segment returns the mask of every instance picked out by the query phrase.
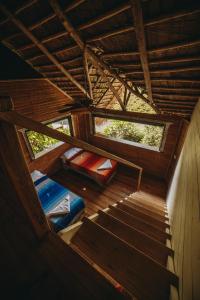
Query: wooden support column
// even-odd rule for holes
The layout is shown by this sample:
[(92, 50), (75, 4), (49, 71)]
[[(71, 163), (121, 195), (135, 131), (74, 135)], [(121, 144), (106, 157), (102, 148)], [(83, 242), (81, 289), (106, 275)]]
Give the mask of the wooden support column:
[(145, 83), (148, 95), (149, 100), (151, 104), (153, 103), (152, 92), (150, 74), (148, 61), (148, 57), (146, 43), (145, 33), (143, 19), (142, 9), (140, 0), (131, 0), (132, 8), (132, 12), (134, 20), (136, 36), (139, 50), (140, 54), (140, 58), (144, 74)]
[[(38, 238), (43, 238), (46, 233), (50, 231), (47, 221), (41, 206), (26, 163), (23, 154), (18, 135), (14, 125), (0, 119), (0, 166), (4, 173), (0, 175), (6, 177), (8, 182), (10, 182), (9, 193), (13, 194), (13, 198), (17, 198), (19, 205), (24, 213), (27, 217), (27, 222), (32, 226), (35, 233)], [(12, 111), (13, 107), (12, 101), (10, 97), (0, 97), (0, 113)], [(6, 191), (7, 187), (4, 187)], [(13, 227), (13, 232), (15, 230)]]
[(84, 68), (87, 80), (89, 91), (90, 98), (93, 99), (93, 95), (92, 86), (89, 73), (91, 73), (88, 71), (90, 71), (88, 67), (88, 58), (87, 51), (87, 47), (85, 47), (83, 55), (83, 60)]

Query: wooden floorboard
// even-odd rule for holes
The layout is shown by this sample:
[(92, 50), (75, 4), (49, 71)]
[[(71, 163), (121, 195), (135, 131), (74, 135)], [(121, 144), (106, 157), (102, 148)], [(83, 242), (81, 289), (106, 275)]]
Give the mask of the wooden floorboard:
[(133, 173), (128, 169), (121, 167), (118, 171), (116, 175), (108, 185), (104, 188), (100, 187), (97, 183), (75, 172), (61, 169), (52, 176), (52, 178), (64, 186), (68, 188), (73, 192), (79, 195), (84, 198), (86, 206), (85, 213), (86, 217), (96, 213), (99, 209), (103, 209), (116, 202), (122, 200), (128, 196), (133, 193), (139, 197), (147, 197), (155, 201), (165, 201), (166, 192), (166, 188), (165, 184), (157, 179), (151, 178), (145, 175), (142, 179), (141, 188), (141, 192), (136, 192), (137, 180), (137, 173)]

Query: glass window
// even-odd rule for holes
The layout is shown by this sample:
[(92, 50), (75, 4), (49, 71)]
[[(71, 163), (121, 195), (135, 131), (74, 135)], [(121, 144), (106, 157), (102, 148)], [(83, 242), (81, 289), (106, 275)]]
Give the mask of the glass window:
[(145, 124), (137, 122), (128, 121), (109, 118), (98, 117), (94, 117), (95, 134), (99, 135), (125, 143), (134, 144), (135, 146), (139, 146), (143, 145), (152, 150), (160, 150), (163, 139), (164, 130), (165, 126), (163, 125), (159, 125)]
[[(26, 140), (32, 156), (34, 158), (36, 158), (50, 151), (63, 144), (63, 142), (39, 133), (30, 130), (26, 130), (28, 131), (25, 131), (26, 136)], [(66, 134), (67, 135), (71, 135), (71, 123), (69, 118), (64, 118), (66, 119), (58, 120), (53, 122), (45, 124), (53, 129), (60, 131)]]

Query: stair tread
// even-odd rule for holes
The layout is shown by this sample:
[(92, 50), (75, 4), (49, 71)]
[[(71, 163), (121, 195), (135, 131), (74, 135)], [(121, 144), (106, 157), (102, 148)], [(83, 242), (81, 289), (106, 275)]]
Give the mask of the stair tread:
[(165, 232), (163, 232), (148, 224), (144, 222), (145, 221), (132, 216), (126, 212), (118, 208), (113, 206), (109, 206), (110, 210), (109, 209), (108, 214), (110, 214), (122, 221), (130, 226), (135, 228), (156, 239), (165, 244), (166, 240), (171, 238), (171, 235)]
[[(57, 269), (55, 268), (55, 274), (61, 277), (65, 275), (69, 286), (69, 298), (71, 295), (71, 290), (74, 297), (78, 296), (84, 299), (89, 299), (100, 300), (104, 299), (109, 300), (111, 299), (126, 300), (121, 293), (118, 292), (110, 283), (107, 279), (98, 272), (84, 259), (76, 252), (63, 242), (62, 243), (60, 239), (57, 234), (51, 232), (46, 239), (43, 244), (43, 248), (40, 249), (40, 253), (44, 255), (48, 261), (52, 263), (55, 262), (56, 254), (59, 254), (57, 258), (58, 263), (61, 267)], [(77, 289), (74, 291), (75, 287)]]
[(166, 212), (164, 211), (159, 211), (155, 209), (152, 207), (148, 206), (148, 207), (141, 202), (131, 200), (131, 198), (127, 198), (123, 199), (124, 202), (131, 206), (136, 207), (139, 209), (146, 211), (148, 213), (153, 215), (157, 218), (161, 220), (169, 220), (167, 216), (166, 217)]
[(135, 298), (133, 299), (132, 297), (125, 288), (121, 286), (120, 285), (118, 282), (100, 267), (91, 260), (80, 248), (75, 245), (76, 244), (71, 243), (69, 246), (77, 253), (86, 261), (96, 270), (104, 277), (105, 277), (107, 281), (109, 281), (111, 285), (115, 288), (119, 288), (119, 285), (120, 287), (120, 293), (122, 297), (120, 297), (120, 299), (129, 300), (138, 300)]
[(156, 207), (154, 208), (162, 210), (167, 208), (166, 203), (163, 201), (164, 202), (160, 201), (156, 200), (156, 201), (149, 200), (149, 199), (142, 196), (140, 196), (136, 194), (132, 194), (128, 196), (136, 200), (141, 201), (144, 203), (146, 203), (146, 204), (151, 206), (152, 207)]
[[(151, 259), (135, 248), (126, 243), (99, 225), (90, 220), (85, 218), (83, 224), (80, 229), (75, 235), (72, 240), (72, 243), (79, 247), (92, 260), (106, 271), (111, 276), (127, 289), (127, 290), (140, 299), (147, 299), (151, 300), (156, 299), (168, 299), (169, 295), (169, 290), (170, 284), (177, 285), (177, 279), (176, 275), (172, 273), (162, 266)], [(142, 270), (146, 270), (143, 273)]]
[(165, 231), (165, 229), (171, 227), (164, 221), (162, 221), (158, 220), (151, 216), (143, 212), (139, 211), (139, 210), (128, 205), (124, 202), (117, 202), (117, 206), (122, 210), (126, 211), (132, 215), (142, 219), (143, 220), (148, 223), (155, 227), (156, 227), (161, 230)]
[(155, 260), (161, 264), (165, 266), (166, 266), (167, 259), (168, 255), (172, 255), (173, 253), (172, 249), (168, 248), (168, 247), (142, 232), (126, 224), (113, 216), (112, 216), (105, 212), (101, 211), (99, 211), (99, 215), (95, 222), (110, 231), (121, 239), (132, 245), (149, 256), (150, 256)]

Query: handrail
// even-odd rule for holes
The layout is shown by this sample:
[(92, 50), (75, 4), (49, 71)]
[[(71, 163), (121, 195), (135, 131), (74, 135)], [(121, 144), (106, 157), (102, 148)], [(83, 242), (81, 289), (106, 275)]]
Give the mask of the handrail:
[(53, 129), (39, 122), (35, 121), (20, 114), (13, 110), (12, 111), (0, 112), (0, 119), (7, 122), (40, 133), (64, 142), (67, 143), (74, 145), (74, 146), (83, 148), (85, 150), (93, 152), (97, 154), (114, 160), (122, 164), (135, 169), (139, 171), (138, 177), (137, 190), (139, 190), (140, 186), (143, 169), (139, 166), (129, 161), (106, 151), (90, 144), (84, 141), (78, 139), (74, 137), (68, 136), (67, 135), (63, 133)]

